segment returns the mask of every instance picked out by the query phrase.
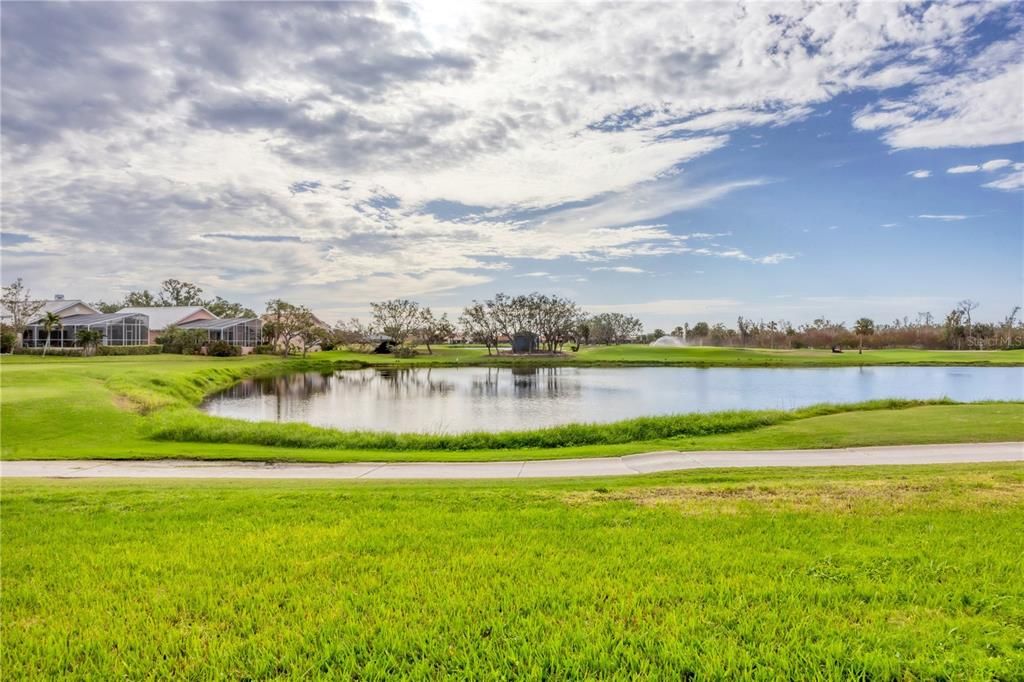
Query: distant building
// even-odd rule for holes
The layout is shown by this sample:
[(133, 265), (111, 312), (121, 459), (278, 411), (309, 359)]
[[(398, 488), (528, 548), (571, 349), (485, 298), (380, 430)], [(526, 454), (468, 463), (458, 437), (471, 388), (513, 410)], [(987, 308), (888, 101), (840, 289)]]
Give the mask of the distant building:
[(512, 353), (531, 353), (536, 352), (539, 348), (540, 338), (536, 333), (525, 331), (521, 331), (514, 334), (511, 340)]
[(219, 318), (203, 306), (156, 306), (154, 307), (130, 307), (122, 309), (119, 313), (136, 313), (148, 315), (150, 320), (149, 343), (153, 343), (172, 326), (181, 329), (197, 329), (205, 332), (208, 341), (221, 341), (240, 347), (242, 354), (250, 353), (260, 342), (262, 331), (262, 322), (257, 318)]
[(43, 306), (29, 321), (22, 335), (22, 346), (31, 348), (47, 346), (47, 332), (42, 323), (47, 313), (53, 313), (61, 318), (61, 324), (49, 331), (49, 346), (55, 348), (76, 347), (78, 331), (86, 328), (100, 331), (102, 335), (101, 345), (119, 346), (130, 345), (144, 345), (149, 343), (149, 318), (145, 314), (121, 311), (117, 313), (105, 314), (79, 299), (67, 299), (60, 295), (45, 302)]

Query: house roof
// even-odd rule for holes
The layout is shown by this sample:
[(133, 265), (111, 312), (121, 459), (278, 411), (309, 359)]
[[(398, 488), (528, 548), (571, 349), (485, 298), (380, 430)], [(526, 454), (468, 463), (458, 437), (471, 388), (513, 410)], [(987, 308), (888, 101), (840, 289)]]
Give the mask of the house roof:
[(106, 314), (102, 313), (70, 315), (61, 320), (63, 326), (67, 327), (72, 326), (84, 326), (114, 322), (133, 315), (141, 314), (143, 313), (136, 313), (120, 312)]
[(28, 323), (32, 324), (44, 317), (46, 313), (50, 312), (60, 315), (61, 312), (77, 305), (84, 305), (97, 314), (101, 312), (83, 301), (76, 299), (53, 299), (45, 301), (42, 308), (34, 315), (29, 319)]
[(255, 322), (259, 324), (260, 322), (258, 318), (225, 318), (221, 319), (197, 320), (184, 323), (178, 326), (182, 329), (201, 329), (220, 330), (239, 325)]
[(182, 320), (200, 311), (204, 311), (216, 319), (215, 315), (202, 306), (157, 306), (153, 307), (130, 307), (122, 308), (118, 313), (141, 313), (149, 316), (150, 322), (149, 328), (153, 331), (165, 329), (169, 326), (175, 325)]

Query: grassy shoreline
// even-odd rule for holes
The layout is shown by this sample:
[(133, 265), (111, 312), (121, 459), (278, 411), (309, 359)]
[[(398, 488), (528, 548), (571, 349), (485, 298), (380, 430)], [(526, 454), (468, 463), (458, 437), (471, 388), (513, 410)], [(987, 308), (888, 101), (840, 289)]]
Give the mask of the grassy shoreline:
[[(662, 449), (743, 449), (802, 448), (947, 442), (1024, 440), (1024, 403), (950, 404), (946, 401), (884, 401), (852, 406), (818, 406), (791, 411), (754, 411), (644, 418), (609, 424), (571, 425), (535, 431), (442, 435), (349, 432), (297, 424), (255, 423), (207, 416), (195, 408), (205, 396), (245, 378), (297, 371), (331, 371), (368, 365), (366, 357), (340, 351), (284, 361), (274, 357), (216, 358), (157, 356), (93, 358), (43, 358), (19, 356), (0, 360), (0, 428), (4, 434), (0, 459), (151, 458), (164, 457), (331, 461), (453, 460), (457, 461), (608, 456)], [(372, 366), (427, 366), (471, 364), (465, 357), (445, 351), (407, 361), (388, 358)], [(597, 350), (627, 356), (635, 347)], [(683, 353), (718, 351), (729, 349), (682, 349)], [(472, 364), (487, 356), (478, 354)]]

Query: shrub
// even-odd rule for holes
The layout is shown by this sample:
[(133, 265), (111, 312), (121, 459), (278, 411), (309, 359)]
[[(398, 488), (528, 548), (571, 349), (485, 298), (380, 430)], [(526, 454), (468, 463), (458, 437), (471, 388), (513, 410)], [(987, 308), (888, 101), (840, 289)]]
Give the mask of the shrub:
[(215, 340), (208, 344), (207, 349), (207, 355), (219, 357), (228, 357), (240, 355), (241, 351), (240, 347), (231, 344), (222, 340)]
[(276, 354), (276, 348), (271, 344), (262, 344), (255, 346), (253, 352), (256, 354)]
[(392, 351), (393, 356), (397, 358), (411, 358), (417, 356), (417, 351), (412, 346), (404, 345), (395, 346)]
[(44, 355), (44, 349), (46, 356), (65, 357), (73, 356), (74, 357), (79, 357), (83, 355), (83, 348), (78, 347), (68, 348), (55, 348), (51, 347), (48, 349), (40, 348), (14, 347), (12, 353), (19, 355)]
[(0, 333), (0, 353), (8, 353), (12, 351), (16, 342), (16, 335), (11, 331), (5, 330)]
[(98, 347), (97, 354), (101, 356), (120, 356), (151, 355), (160, 354), (163, 350), (163, 346), (155, 343), (150, 345), (110, 346), (102, 345)]
[(209, 339), (207, 332), (199, 329), (182, 329), (172, 326), (166, 329), (164, 334), (157, 338), (157, 343), (163, 346), (164, 352), (180, 354), (198, 354)]

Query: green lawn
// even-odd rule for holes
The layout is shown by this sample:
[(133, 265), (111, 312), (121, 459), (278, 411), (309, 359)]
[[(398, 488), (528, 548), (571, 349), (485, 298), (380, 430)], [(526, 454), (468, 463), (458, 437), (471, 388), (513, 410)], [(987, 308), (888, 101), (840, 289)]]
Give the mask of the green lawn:
[[(806, 410), (791, 414), (768, 411), (750, 413), (641, 420), (605, 427), (569, 427), (550, 433), (455, 439), (361, 437), (302, 425), (255, 424), (213, 418), (200, 414), (194, 407), (205, 394), (248, 375), (303, 368), (328, 368), (354, 359), (342, 353), (323, 353), (306, 362), (263, 357), (207, 358), (171, 355), (92, 358), (4, 358), (0, 365), (0, 430), (3, 458), (145, 458), (178, 457), (328, 461), (499, 460), (607, 456), (663, 449), (685, 450), (802, 448), (917, 443), (1024, 440), (1024, 403), (924, 406), (898, 410), (879, 409), (814, 416), (821, 410)], [(457, 356), (438, 356), (450, 362)]]
[(3, 481), (3, 589), (0, 595), (0, 662), (6, 679), (220, 678), (499, 679), (1022, 679), (1024, 667), (1024, 465), (1001, 465), (693, 472), (624, 480), (445, 484), (190, 482)]

